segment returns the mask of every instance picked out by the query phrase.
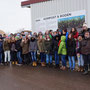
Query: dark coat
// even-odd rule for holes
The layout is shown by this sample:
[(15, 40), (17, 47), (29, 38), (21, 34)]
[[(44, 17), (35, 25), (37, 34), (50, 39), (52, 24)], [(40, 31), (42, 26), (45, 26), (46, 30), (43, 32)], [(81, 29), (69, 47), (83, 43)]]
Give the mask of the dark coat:
[[(59, 39), (59, 36), (57, 36), (54, 38), (53, 45), (53, 51), (58, 51), (59, 46), (58, 48)], [(55, 39), (58, 37), (58, 40)]]
[(21, 40), (17, 40), (16, 42), (16, 46), (15, 44), (16, 48), (17, 51), (22, 51), (22, 48), (20, 44), (21, 44)]
[(74, 39), (70, 40), (72, 39), (68, 39), (67, 42), (67, 52), (68, 56), (75, 56), (76, 54), (76, 43)]
[(89, 54), (90, 54), (90, 38), (86, 39), (83, 39), (80, 44), (81, 52), (81, 53), (86, 55)]

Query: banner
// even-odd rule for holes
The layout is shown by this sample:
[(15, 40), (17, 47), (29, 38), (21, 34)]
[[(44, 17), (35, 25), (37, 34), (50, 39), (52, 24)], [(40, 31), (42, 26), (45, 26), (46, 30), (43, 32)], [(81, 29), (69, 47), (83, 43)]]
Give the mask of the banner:
[(39, 31), (45, 32), (47, 30), (54, 30), (54, 31), (58, 29), (58, 28), (62, 30), (63, 29), (65, 28), (70, 29), (72, 27), (81, 28), (83, 24), (85, 21), (86, 14), (85, 10), (81, 10), (81, 11), (70, 12), (62, 14), (54, 15), (42, 18), (35, 20), (35, 27), (36, 31), (40, 32)]

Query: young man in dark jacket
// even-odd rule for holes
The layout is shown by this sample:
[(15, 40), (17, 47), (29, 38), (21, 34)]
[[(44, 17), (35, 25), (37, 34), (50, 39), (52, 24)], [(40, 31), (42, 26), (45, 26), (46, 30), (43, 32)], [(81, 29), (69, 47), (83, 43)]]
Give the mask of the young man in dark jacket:
[(60, 36), (56, 35), (53, 42), (53, 48), (55, 61), (56, 68), (59, 67), (59, 60), (58, 49), (59, 37)]
[(90, 33), (89, 32), (85, 32), (84, 38), (85, 37), (81, 42), (80, 44), (81, 50), (82, 55), (83, 54), (84, 63), (84, 67), (85, 71), (83, 74), (85, 75), (88, 74), (88, 64), (90, 67)]
[(20, 66), (22, 63), (22, 57), (21, 56), (22, 52), (22, 48), (20, 44), (21, 44), (21, 40), (19, 36), (14, 37), (16, 38), (16, 44), (17, 56), (18, 62)]

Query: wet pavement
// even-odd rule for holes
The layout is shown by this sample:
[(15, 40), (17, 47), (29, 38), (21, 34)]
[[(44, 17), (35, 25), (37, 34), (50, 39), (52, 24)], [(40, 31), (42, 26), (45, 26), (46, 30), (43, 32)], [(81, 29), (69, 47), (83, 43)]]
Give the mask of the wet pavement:
[(90, 74), (86, 76), (83, 76), (81, 73), (77, 72), (66, 71), (62, 71), (58, 69), (45, 67), (37, 66), (39, 67), (25, 66), (11, 66), (13, 67), (5, 66), (0, 66), (0, 90), (90, 90)]

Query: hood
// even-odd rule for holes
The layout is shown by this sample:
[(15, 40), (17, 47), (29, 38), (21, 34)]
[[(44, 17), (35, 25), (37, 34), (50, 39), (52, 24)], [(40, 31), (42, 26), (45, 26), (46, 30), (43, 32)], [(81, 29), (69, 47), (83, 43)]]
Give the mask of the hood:
[(61, 39), (61, 41), (65, 42), (66, 40), (66, 36), (62, 36)]

